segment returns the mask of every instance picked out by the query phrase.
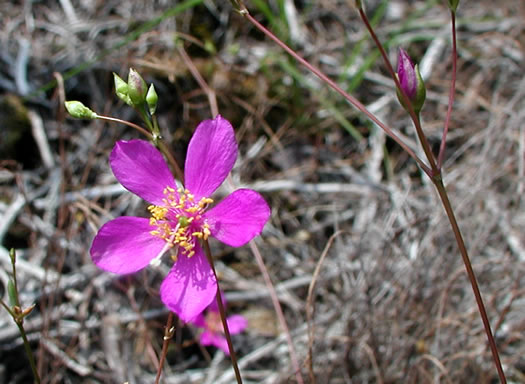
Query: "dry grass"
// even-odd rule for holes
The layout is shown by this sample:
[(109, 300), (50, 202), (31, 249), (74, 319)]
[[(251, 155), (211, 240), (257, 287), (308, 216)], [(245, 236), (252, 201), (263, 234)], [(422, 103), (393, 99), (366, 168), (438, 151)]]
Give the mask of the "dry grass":
[[(197, 122), (210, 116), (210, 104), (176, 49), (176, 32), (193, 63), (216, 93), (220, 113), (235, 125), (241, 156), (232, 176), (237, 186), (248, 185), (262, 192), (272, 208), (272, 219), (257, 242), (276, 288), (306, 377), (308, 348), (307, 311), (312, 311), (312, 364), (317, 383), (494, 383), (497, 379), (472, 293), (445, 214), (431, 184), (399, 148), (257, 32), (224, 1), (209, 1), (161, 23), (63, 83), (67, 99), (79, 99), (96, 111), (136, 121), (137, 117), (112, 94), (112, 70), (126, 77), (128, 66), (136, 66), (149, 82), (154, 82), (160, 96), (159, 117), (165, 139), (182, 162), (186, 145)], [(116, 139), (138, 137), (137, 133), (121, 126), (64, 119), (59, 91), (30, 94), (53, 79), (53, 71), (64, 73), (119, 43), (127, 32), (163, 13), (172, 2), (61, 2), (0, 3), (0, 168), (0, 286), (7, 286), (7, 249), (17, 248), (22, 302), (38, 304), (25, 323), (45, 383), (153, 383), (166, 313), (156, 292), (168, 266), (119, 279), (96, 269), (87, 252), (100, 224), (120, 215), (146, 216), (145, 204), (117, 186), (106, 159)], [(459, 9), (459, 75), (444, 176), (472, 258), (509, 380), (525, 383), (525, 261), (524, 214), (525, 82), (524, 77), (525, 9), (520, 0), (510, 0), (496, 7), (493, 2), (464, 2)], [(242, 312), (251, 320), (248, 331), (234, 339), (245, 382), (276, 383), (295, 382), (284, 337), (280, 333), (269, 296), (249, 248), (233, 249), (212, 243), (223, 286), (233, 310)], [(381, 38), (389, 43), (393, 61), (399, 44), (426, 65), (428, 96), (422, 117), (432, 145), (438, 148), (446, 107), (450, 66), (449, 17), (442, 3), (390, 1), (376, 29)], [(289, 35), (281, 25), (280, 33), (311, 61), (342, 84), (350, 84), (374, 49), (348, 0), (295, 1), (296, 14), (288, 13)], [(228, 360), (214, 350), (199, 349), (192, 328), (179, 327), (169, 352), (165, 383), (231, 383), (234, 379)], [(382, 63), (375, 60), (353, 93), (417, 148), (414, 131), (398, 104)], [(31, 375), (15, 325), (3, 310), (0, 314), (0, 383), (29, 383)], [(364, 137), (357, 141), (342, 124), (354, 128)], [(315, 282), (311, 305), (307, 305), (308, 287)], [(324, 249), (327, 253), (314, 280), (314, 273)], [(368, 13), (373, 14), (381, 2), (369, 2)], [(347, 62), (353, 49), (357, 52), (354, 62)]]

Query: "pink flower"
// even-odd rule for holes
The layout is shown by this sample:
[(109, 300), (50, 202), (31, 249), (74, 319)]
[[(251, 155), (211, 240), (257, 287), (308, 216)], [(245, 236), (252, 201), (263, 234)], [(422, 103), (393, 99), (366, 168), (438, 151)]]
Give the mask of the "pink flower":
[(200, 123), (190, 141), (185, 164), (185, 188), (177, 187), (175, 180), (161, 154), (154, 146), (144, 140), (118, 141), (110, 156), (110, 165), (117, 180), (127, 189), (150, 203), (151, 218), (119, 217), (104, 224), (95, 237), (90, 251), (93, 262), (101, 269), (118, 274), (130, 274), (142, 269), (151, 263), (157, 263), (162, 255), (171, 248), (177, 247), (172, 253), (173, 267), (162, 283), (160, 289), (161, 301), (185, 322), (192, 320), (208, 306), (215, 296), (217, 288), (217, 281), (198, 241), (213, 236), (225, 244), (235, 247), (242, 246), (260, 234), (270, 215), (270, 209), (260, 194), (250, 189), (236, 190), (212, 208), (207, 208), (214, 202), (209, 196), (221, 185), (234, 165), (237, 155), (237, 146), (233, 129), (230, 123), (218, 115), (214, 120), (207, 120)]
[[(203, 331), (200, 335), (200, 344), (204, 346), (208, 346), (212, 345), (220, 349), (229, 356), (229, 350), (226, 339), (224, 335), (224, 330), (219, 311), (218, 306), (216, 301), (213, 301), (207, 309), (205, 314), (203, 313), (200, 314), (191, 322), (196, 326), (203, 329)], [(230, 334), (232, 335), (240, 333), (246, 328), (248, 324), (246, 319), (240, 315), (233, 315), (226, 318), (226, 320)], [(224, 297), (223, 299), (224, 307), (226, 306)]]

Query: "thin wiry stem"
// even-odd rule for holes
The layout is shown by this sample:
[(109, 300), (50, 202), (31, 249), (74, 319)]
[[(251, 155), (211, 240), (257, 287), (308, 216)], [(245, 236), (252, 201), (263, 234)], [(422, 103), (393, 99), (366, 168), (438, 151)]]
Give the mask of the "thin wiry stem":
[(19, 318), (19, 316), (12, 311), (7, 304), (0, 300), (0, 305), (2, 305), (10, 315), (13, 319), (18, 328), (23, 341), (24, 348), (29, 361), (30, 366), (33, 374), (35, 383), (40, 384), (41, 380), (37, 369), (33, 353), (24, 328), (23, 325), (23, 318)]
[(268, 289), (280, 324), (286, 337), (287, 343), (288, 344), (291, 361), (295, 372), (296, 379), (299, 384), (303, 384), (304, 382), (301, 372), (292, 338), (281, 306), (274, 286), (261, 254), (260, 253), (254, 240), (250, 240), (249, 244), (253, 254), (255, 255), (256, 261), (261, 272), (266, 285)]
[[(502, 369), (497, 349), (479, 289), (462, 236), (441, 178), (441, 170), (444, 146), (450, 113), (447, 112), (446, 128), (440, 150), (437, 164), (426, 137), (422, 130), (419, 118), (408, 101), (406, 95), (401, 88), (399, 82), (382, 46), (376, 36), (358, 1), (359, 12), (382, 54), (388, 69), (408, 108), (421, 144), (430, 164), (430, 168), (403, 142), (393, 134), (389, 128), (383, 124), (360, 103), (337, 86), (334, 82), (305, 60), (252, 17), (242, 1), (231, 1), (236, 9), (254, 25), (293, 57), (344, 97), (359, 110), (377, 124), (409, 154), (416, 161), (435, 184), (450, 222), (472, 286), (488, 339), (494, 362), (497, 368), (500, 381), (506, 383), (505, 375)], [(456, 52), (455, 43), (455, 19), (453, 23), (454, 33), (454, 57)], [(453, 100), (453, 95), (449, 105), (450, 112)], [(455, 70), (454, 68), (453, 79), (455, 83)]]
[[(229, 330), (225, 313), (224, 305), (223, 305), (220, 291), (219, 286), (217, 288), (216, 299), (221, 319), (223, 326), (225, 336), (227, 343), (229, 349), (232, 366), (234, 370), (236, 378), (238, 384), (242, 384), (242, 380), (239, 368), (238, 367), (236, 354), (231, 340), (231, 336)], [(218, 281), (210, 248), (207, 240), (203, 241), (204, 246), (204, 250), (209, 263), (211, 267), (216, 280), (218, 285)]]
[(188, 55), (182, 45), (178, 44), (177, 49), (188, 69), (201, 88), (207, 96), (211, 111), (212, 116), (215, 117), (218, 115), (218, 106), (215, 91), (211, 88), (209, 86), (204, 79), (189, 56)]
[(247, 9), (243, 5), (240, 13), (258, 29), (271, 39), (295, 59), (313, 73), (334, 90), (342, 96), (356, 108), (368, 117), (372, 121), (376, 124), (393, 140), (405, 150), (419, 165), (424, 172), (430, 177), (434, 174), (433, 169), (429, 168), (406, 143), (393, 132), (390, 127), (383, 123), (360, 102), (355, 98), (346, 92), (319, 69), (308, 62), (287, 45), (250, 15)]
[(163, 340), (163, 345), (159, 362), (159, 364), (155, 381), (155, 384), (159, 383), (167, 353), (169, 342), (172, 338), (174, 333), (174, 327), (172, 326), (174, 318), (174, 313), (170, 312), (165, 326), (165, 330)]
[(407, 106), (409, 114), (414, 124), (418, 138), (422, 146), (424, 152), (429, 162), (433, 175), (438, 174), (438, 169), (429, 143), (423, 131), (418, 114), (413, 109), (412, 104), (402, 88), (383, 46), (374, 31), (362, 7), (361, 6), (358, 10), (362, 20), (379, 50), (385, 64), (390, 75), (395, 83), (397, 89), (399, 89), (404, 103)]
[(492, 354), (493, 361), (496, 367), (501, 384), (506, 384), (506, 378), (501, 363), (496, 343), (493, 335), (488, 317), (479, 288), (475, 274), (473, 270), (463, 238), (457, 222), (443, 182), (441, 178), (437, 177), (432, 179), (435, 185), (450, 222), (461, 255), (472, 287), (478, 308), (488, 340), (490, 349)]
[(455, 23), (456, 21), (455, 12), (451, 10), (452, 36), (452, 68), (448, 107), (442, 137), (440, 148), (438, 156), (437, 165), (438, 169), (441, 170), (443, 162), (446, 145), (446, 138), (449, 128), (450, 119), (455, 95), (455, 87), (457, 72), (457, 54), (456, 31)]
[(39, 384), (41, 381), (35, 361), (34, 356), (23, 325), (24, 317), (31, 311), (34, 306), (29, 308), (25, 311), (22, 310), (19, 299), (16, 266), (16, 254), (14, 249), (11, 249), (10, 253), (12, 264), (12, 274), (14, 290), (13, 294), (14, 304), (13, 308), (11, 308), (0, 299), (0, 303), (6, 310), (12, 318), (18, 328), (23, 341), (25, 351), (29, 361), (34, 378), (35, 383)]

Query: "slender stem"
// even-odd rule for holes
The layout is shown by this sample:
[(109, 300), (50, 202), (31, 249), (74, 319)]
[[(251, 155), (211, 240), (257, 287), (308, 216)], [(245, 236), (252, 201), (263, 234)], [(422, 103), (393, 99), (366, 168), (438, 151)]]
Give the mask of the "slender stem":
[(7, 304), (0, 299), (0, 305), (2, 305), (13, 319), (18, 328), (20, 333), (23, 340), (24, 348), (29, 361), (34, 378), (35, 383), (40, 383), (41, 381), (36, 365), (33, 353), (24, 328), (23, 325), (23, 318), (21, 315), (17, 314), (11, 310)]
[(37, 369), (34, 357), (31, 349), (30, 344), (27, 338), (25, 330), (23, 326), (23, 322), (22, 321), (18, 321), (14, 320), (17, 326), (22, 337), (25, 350), (27, 357), (28, 357), (32, 372), (34, 376), (35, 383), (40, 384), (41, 381)]
[[(227, 341), (227, 344), (229, 349), (232, 366), (234, 370), (236, 378), (238, 384), (242, 384), (242, 380), (239, 368), (237, 362), (237, 357), (232, 343), (228, 325), (223, 304), (219, 287), (217, 288), (216, 299), (220, 315), (224, 330), (225, 337)], [(213, 259), (209, 245), (207, 240), (203, 241), (205, 253), (208, 261), (210, 265), (218, 285), (218, 281), (214, 265)]]
[(409, 114), (414, 124), (418, 138), (420, 142), (431, 167), (433, 176), (439, 172), (429, 143), (422, 129), (418, 114), (414, 110), (412, 104), (402, 88), (383, 46), (374, 31), (362, 7), (361, 6), (358, 10), (362, 20), (379, 50), (385, 64), (390, 75), (395, 83), (397, 89), (399, 89), (404, 103), (407, 106)]
[(250, 21), (253, 25), (276, 43), (296, 60), (317, 76), (334, 90), (342, 96), (356, 108), (368, 117), (372, 121), (385, 131), (386, 134), (390, 137), (408, 153), (419, 165), (430, 178), (435, 172), (425, 164), (423, 160), (418, 157), (414, 151), (385, 124), (382, 122), (373, 114), (360, 102), (355, 98), (346, 92), (327, 76), (319, 69), (308, 62), (287, 45), (250, 15), (249, 11), (243, 6), (240, 13)]
[(120, 123), (126, 125), (135, 129), (150, 139), (152, 139), (152, 137), (151, 133), (142, 127), (138, 125), (122, 119), (97, 114), (97, 119), (114, 122)]
[(4, 301), (0, 299), (0, 303), (13, 319), (14, 320), (16, 321), (16, 316), (15, 314), (11, 309)]
[(458, 247), (464, 263), (468, 277), (471, 283), (472, 288), (477, 304), (478, 308), (488, 340), (494, 363), (498, 372), (499, 379), (502, 384), (506, 383), (505, 375), (501, 363), (495, 340), (492, 332), (487, 314), (479, 288), (476, 277), (471, 264), (466, 247), (457, 222), (443, 182), (440, 176), (432, 179), (432, 180), (436, 187), (439, 195), (448, 217), (454, 233)]
[[(16, 269), (16, 255), (12, 263), (13, 284), (14, 286), (15, 305), (20, 308), (21, 307), (20, 304), (18, 293), (18, 287)], [(12, 252), (15, 252), (13, 248)]]
[(218, 115), (218, 106), (215, 91), (211, 89), (202, 76), (189, 56), (186, 52), (182, 44), (177, 44), (177, 49), (188, 69), (203, 91), (206, 93), (210, 107), (212, 116), (215, 117)]
[(457, 54), (456, 31), (455, 23), (456, 21), (455, 12), (451, 10), (452, 36), (452, 68), (451, 81), (449, 93), (449, 99), (447, 112), (441, 141), (440, 148), (438, 156), (437, 165), (438, 169), (441, 170), (444, 158), (444, 154), (446, 146), (446, 138), (449, 128), (450, 119), (455, 95), (455, 87), (457, 72)]
[[(177, 177), (180, 179), (181, 183), (184, 183), (184, 175), (181, 169), (173, 156), (167, 147), (162, 141), (158, 141), (157, 145), (166, 157), (175, 172)], [(112, 117), (97, 114), (97, 118), (102, 120), (120, 123), (131, 127), (137, 130), (148, 138), (148, 139), (153, 140), (153, 135), (145, 129), (136, 124), (120, 119)]]
[(163, 368), (164, 363), (166, 359), (169, 342), (173, 336), (174, 332), (174, 327), (172, 326), (174, 317), (174, 313), (170, 312), (165, 326), (165, 330), (163, 340), (163, 345), (155, 382), (155, 384), (159, 383)]
[(295, 372), (297, 382), (300, 384), (304, 383), (292, 338), (281, 306), (274, 286), (261, 254), (258, 249), (255, 241), (251, 240), (249, 243), (251, 249), (256, 259), (258, 267), (262, 274), (266, 285), (268, 289), (280, 324), (286, 337), (287, 343), (288, 344), (291, 361)]

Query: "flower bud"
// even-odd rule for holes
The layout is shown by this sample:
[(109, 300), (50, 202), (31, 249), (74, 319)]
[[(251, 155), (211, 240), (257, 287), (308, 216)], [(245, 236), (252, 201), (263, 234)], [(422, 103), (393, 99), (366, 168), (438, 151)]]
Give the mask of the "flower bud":
[(156, 109), (158, 100), (158, 96), (156, 92), (153, 84), (151, 84), (146, 95), (146, 102), (148, 106), (150, 114), (154, 116)]
[(66, 101), (65, 106), (68, 112), (72, 117), (82, 119), (97, 119), (97, 114), (87, 107), (82, 103), (78, 101)]
[(147, 86), (145, 82), (138, 72), (132, 68), (130, 68), (128, 78), (128, 95), (130, 99), (133, 106), (141, 106), (145, 102), (145, 98), (147, 93)]
[(13, 266), (16, 262), (16, 252), (14, 248), (11, 248), (9, 252), (9, 254), (11, 261), (11, 262)]
[[(397, 76), (402, 90), (412, 104), (412, 107), (416, 113), (419, 113), (424, 103), (426, 96), (426, 91), (425, 86), (417, 65), (414, 65), (406, 52), (402, 48), (399, 51)], [(399, 89), (398, 88), (397, 95), (399, 100), (403, 107), (407, 109)]]
[(458, 6), (460, 0), (448, 0), (448, 4), (451, 11), (455, 13)]
[(129, 88), (127, 83), (115, 73), (113, 73), (114, 77), (115, 92), (118, 97), (127, 104), (131, 106), (132, 106), (132, 103), (128, 94)]

